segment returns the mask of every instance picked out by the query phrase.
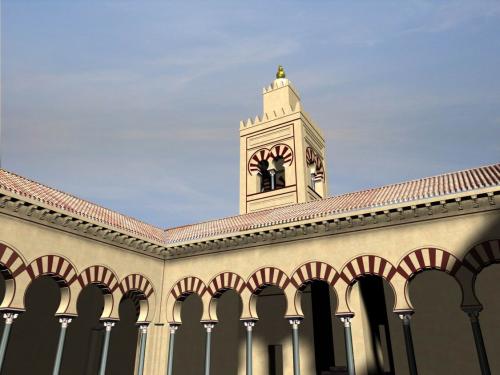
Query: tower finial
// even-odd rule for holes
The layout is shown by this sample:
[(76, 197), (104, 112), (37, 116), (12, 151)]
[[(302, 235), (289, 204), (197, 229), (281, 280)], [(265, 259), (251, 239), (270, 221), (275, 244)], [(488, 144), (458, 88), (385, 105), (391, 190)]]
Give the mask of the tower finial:
[(276, 79), (286, 78), (284, 77), (286, 77), (285, 72), (283, 66), (279, 65), (278, 68), (278, 70), (276, 74)]

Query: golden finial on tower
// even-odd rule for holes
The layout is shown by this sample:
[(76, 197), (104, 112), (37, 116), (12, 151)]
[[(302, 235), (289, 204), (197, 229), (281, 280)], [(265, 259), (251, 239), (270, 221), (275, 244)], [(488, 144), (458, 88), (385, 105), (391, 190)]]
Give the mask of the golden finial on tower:
[(276, 74), (276, 79), (286, 78), (284, 77), (286, 77), (285, 72), (283, 66), (279, 65), (278, 68), (278, 70)]

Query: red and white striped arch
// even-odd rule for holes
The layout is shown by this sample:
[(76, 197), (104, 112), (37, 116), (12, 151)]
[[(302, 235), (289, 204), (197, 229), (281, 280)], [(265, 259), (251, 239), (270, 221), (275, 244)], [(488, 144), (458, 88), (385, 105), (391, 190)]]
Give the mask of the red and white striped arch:
[(145, 276), (138, 274), (132, 274), (125, 277), (120, 283), (119, 287), (123, 295), (133, 291), (138, 292), (143, 295), (147, 299), (153, 294), (154, 290), (152, 284)]
[(373, 255), (365, 255), (363, 256), (359, 256), (347, 263), (340, 274), (340, 277), (348, 284), (352, 284), (360, 277), (367, 275), (371, 275), (380, 276), (390, 282), (398, 270), (389, 262), (383, 258)]
[(63, 282), (66, 286), (70, 286), (73, 282), (77, 280), (77, 274), (76, 270), (68, 260), (60, 256), (54, 255), (46, 255), (38, 258), (33, 261), (26, 267), (26, 271), (32, 281), (41, 276), (47, 275), (53, 277), (59, 282)]
[(175, 300), (181, 301), (188, 297), (191, 294), (196, 294), (201, 297), (204, 295), (207, 290), (207, 288), (203, 281), (198, 278), (193, 276), (189, 276), (182, 279), (178, 281), (172, 289), (170, 293)]
[(243, 278), (236, 274), (231, 272), (223, 272), (213, 278), (209, 283), (207, 289), (209, 293), (212, 297), (217, 297), (221, 295), (225, 291), (231, 289), (235, 291), (239, 294), (241, 294), (245, 288), (246, 284)]
[(481, 243), (473, 247), (465, 256), (463, 261), (463, 265), (475, 274), (477, 275), (482, 269), (492, 264), (496, 263), (500, 263), (500, 240), (490, 240)]
[(262, 161), (267, 161), (271, 159), (272, 159), (272, 155), (270, 151), (268, 149), (264, 148), (255, 152), (251, 157), (248, 163), (248, 170), (251, 175), (255, 175), (260, 172), (259, 163)]
[(283, 165), (286, 166), (290, 166), (293, 160), (293, 152), (291, 148), (288, 145), (284, 144), (277, 144), (271, 148), (271, 155), (273, 159), (275, 159), (279, 157), (282, 157), (284, 162)]
[(7, 272), (5, 277), (14, 278), (25, 270), (25, 264), (19, 253), (5, 244), (0, 243), (0, 263)]
[(117, 277), (113, 271), (106, 267), (101, 265), (96, 265), (87, 268), (81, 272), (78, 278), (79, 283), (82, 289), (88, 285), (95, 284), (99, 286), (108, 292), (113, 293), (120, 285)]
[(266, 267), (258, 270), (251, 275), (247, 282), (247, 286), (251, 293), (256, 294), (260, 293), (266, 286), (273, 285), (278, 287), (283, 290), (286, 288), (290, 281), (287, 275), (281, 270), (277, 268), (271, 267)]
[(437, 248), (431, 247), (416, 250), (405, 256), (400, 262), (398, 266), (398, 271), (402, 276), (408, 280), (415, 276), (418, 273), (426, 269), (434, 269), (441, 270), (453, 276), (455, 275), (462, 265), (458, 259), (447, 251)]
[(313, 164), (315, 164), (316, 168), (316, 172), (315, 179), (319, 181), (323, 179), (324, 177), (324, 168), (323, 161), (321, 157), (313, 148), (307, 146), (306, 151), (306, 162), (308, 165)]
[(295, 270), (290, 279), (292, 284), (298, 289), (304, 288), (307, 284), (307, 283), (315, 280), (319, 280), (324, 281), (333, 286), (339, 278), (339, 275), (335, 269), (331, 266), (323, 262), (313, 261), (315, 262), (309, 262), (304, 264)]

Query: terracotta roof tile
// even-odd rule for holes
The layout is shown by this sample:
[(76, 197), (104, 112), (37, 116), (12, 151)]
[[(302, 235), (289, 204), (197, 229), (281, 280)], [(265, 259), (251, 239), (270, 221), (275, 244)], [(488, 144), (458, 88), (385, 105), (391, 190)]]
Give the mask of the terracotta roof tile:
[(320, 200), (225, 218), (163, 230), (128, 216), (116, 212), (20, 176), (0, 168), (0, 188), (26, 197), (63, 211), (85, 217), (102, 224), (114, 227), (153, 241), (170, 245), (205, 238), (219, 236), (276, 225), (323, 217), (349, 211), (383, 206), (484, 188), (489, 187), (500, 186), (500, 164), (487, 166), (399, 183), (372, 189), (339, 195)]
[(129, 232), (134, 235), (161, 243), (165, 242), (165, 234), (163, 230), (128, 216), (124, 215), (71, 195), (46, 186), (0, 168), (0, 188), (37, 201), (41, 203), (59, 210), (85, 217), (96, 222), (111, 226)]
[(339, 213), (394, 204), (474, 190), (489, 187), (500, 186), (500, 164), (492, 165), (394, 184), (372, 189), (344, 194), (306, 203), (298, 204), (205, 222), (166, 230), (166, 240), (169, 245), (198, 239), (225, 235), (280, 224), (322, 217)]

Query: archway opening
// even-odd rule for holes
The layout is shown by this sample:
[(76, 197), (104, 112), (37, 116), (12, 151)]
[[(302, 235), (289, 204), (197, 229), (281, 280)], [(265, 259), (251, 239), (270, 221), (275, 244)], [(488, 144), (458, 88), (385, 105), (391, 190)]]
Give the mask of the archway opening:
[(244, 363), (239, 361), (240, 355), (240, 347), (244, 348), (244, 327), (240, 320), (242, 309), (242, 304), (240, 296), (233, 290), (226, 290), (219, 298), (217, 302), (217, 312), (218, 322), (214, 329), (213, 340), (212, 372), (215, 374), (237, 374), (239, 363)]
[(437, 270), (427, 270), (418, 274), (410, 281), (409, 290), (409, 295), (415, 309), (415, 313), (412, 317), (411, 321), (416, 360), (419, 374), (471, 374), (480, 373), (479, 367), (474, 347), (474, 341), (467, 315), (461, 309), (461, 290), (457, 281), (447, 273)]
[(61, 374), (66, 375), (85, 375), (96, 374), (99, 368), (102, 345), (103, 341), (104, 329), (100, 320), (104, 306), (104, 299), (102, 291), (95, 284), (91, 284), (83, 288), (77, 298), (77, 311), (78, 315), (69, 325), (64, 350), (61, 367)]
[(133, 375), (135, 370), (136, 356), (138, 345), (138, 328), (136, 324), (139, 313), (139, 306), (135, 304), (133, 299), (125, 297), (121, 301), (119, 307), (119, 314), (120, 320), (116, 323), (111, 332), (107, 370), (112, 374), (129, 375)]
[(258, 164), (259, 173), (260, 179), (260, 192), (264, 192), (271, 191), (272, 189), (271, 175), (269, 169), (268, 171), (269, 166), (269, 162), (266, 160), (261, 160)]
[(205, 346), (205, 330), (203, 326), (200, 322), (202, 316), (203, 306), (201, 298), (196, 294), (191, 294), (182, 302), (181, 313), (181, 319), (182, 323), (179, 328), (176, 334), (174, 357), (174, 373), (181, 374), (199, 374), (203, 373)]
[(500, 274), (500, 264), (493, 264), (482, 270), (477, 277), (475, 285), (476, 295), (483, 306), (483, 310), (479, 317), (490, 368), (493, 374), (500, 373), (500, 357), (498, 354), (498, 343), (500, 343), (500, 300), (499, 296)]
[(291, 339), (290, 341), (291, 330), (290, 325), (284, 317), (286, 310), (286, 299), (282, 290), (275, 286), (266, 286), (257, 297), (256, 308), (259, 319), (254, 329), (254, 358), (259, 358), (259, 362), (254, 362), (254, 372), (263, 374), (267, 373), (271, 375), (284, 375), (284, 362), (288, 361), (289, 356), (291, 361)]
[(350, 286), (349, 299), (349, 305), (351, 309), (355, 314), (352, 324), (352, 329), (354, 336), (363, 337), (362, 345), (354, 348), (355, 354), (358, 358), (363, 357), (367, 365), (367, 370), (369, 374), (385, 374), (383, 375), (395, 374), (394, 353), (393, 348), (395, 347), (393, 339), (397, 332), (401, 330), (400, 325), (391, 324), (396, 322), (395, 317), (392, 313), (394, 302), (394, 293), (392, 288), (388, 282), (380, 276), (367, 274), (359, 278), (354, 285)]
[(305, 368), (316, 368), (316, 374), (321, 375), (331, 372), (337, 372), (346, 371), (346, 360), (343, 327), (339, 319), (335, 317), (334, 313), (338, 304), (336, 294), (326, 281), (314, 280), (306, 285), (301, 292), (301, 307), (304, 314), (304, 319), (301, 325), (301, 339), (302, 337), (301, 349), (311, 353), (305, 358), (309, 359), (310, 363), (304, 363)]
[(51, 374), (57, 348), (58, 337), (60, 324), (54, 315), (60, 303), (61, 295), (57, 282), (49, 276), (41, 276), (32, 282), (26, 291), (25, 298), (25, 305), (26, 311), (17, 318), (13, 325), (3, 367), (3, 374)]

